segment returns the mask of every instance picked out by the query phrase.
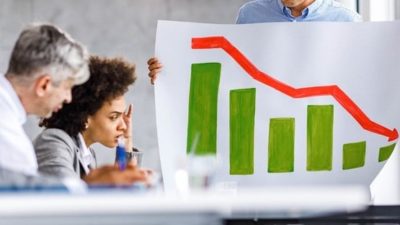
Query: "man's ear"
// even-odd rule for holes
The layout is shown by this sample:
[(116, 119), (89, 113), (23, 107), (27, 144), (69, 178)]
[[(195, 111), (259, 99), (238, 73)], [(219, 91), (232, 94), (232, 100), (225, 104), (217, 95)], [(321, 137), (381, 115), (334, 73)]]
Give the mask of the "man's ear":
[(52, 86), (51, 84), (52, 80), (50, 76), (48, 75), (43, 75), (38, 78), (37, 78), (34, 86), (34, 90), (37, 96), (42, 97), (46, 95), (46, 93), (50, 91)]

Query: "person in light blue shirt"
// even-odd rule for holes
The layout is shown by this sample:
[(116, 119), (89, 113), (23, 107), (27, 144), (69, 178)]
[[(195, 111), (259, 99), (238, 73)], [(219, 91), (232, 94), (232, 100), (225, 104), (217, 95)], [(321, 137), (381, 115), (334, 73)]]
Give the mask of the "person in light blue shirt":
[(323, 21), (359, 22), (363, 20), (358, 13), (346, 8), (340, 3), (334, 0), (254, 0), (245, 4), (240, 8), (236, 22), (238, 24), (273, 22), (300, 22)]

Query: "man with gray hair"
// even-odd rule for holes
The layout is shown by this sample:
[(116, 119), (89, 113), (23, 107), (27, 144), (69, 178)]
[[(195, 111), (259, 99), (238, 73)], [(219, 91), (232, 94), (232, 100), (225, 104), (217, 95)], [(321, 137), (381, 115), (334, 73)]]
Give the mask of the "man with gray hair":
[[(69, 179), (59, 180), (55, 178), (40, 176), (34, 150), (30, 140), (21, 126), (25, 123), (27, 115), (36, 115), (40, 117), (47, 117), (62, 108), (63, 104), (71, 102), (71, 90), (74, 85), (82, 84), (89, 78), (88, 59), (88, 53), (84, 47), (72, 39), (69, 35), (52, 25), (41, 24), (43, 25), (31, 25), (22, 31), (12, 51), (8, 69), (5, 75), (0, 75), (0, 185), (16, 188), (27, 188), (39, 185), (46, 185), (63, 184), (69, 187), (78, 184)], [(127, 184), (137, 181), (143, 181), (144, 177), (136, 168), (120, 172), (117, 168), (105, 167), (91, 175), (94, 183)]]

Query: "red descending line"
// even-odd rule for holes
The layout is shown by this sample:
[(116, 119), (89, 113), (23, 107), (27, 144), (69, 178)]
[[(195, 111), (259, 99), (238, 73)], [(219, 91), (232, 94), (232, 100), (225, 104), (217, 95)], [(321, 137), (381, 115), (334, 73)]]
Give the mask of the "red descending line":
[(368, 117), (346, 93), (336, 85), (295, 88), (274, 78), (258, 69), (234, 46), (225, 38), (221, 36), (216, 36), (212, 37), (208, 37), (192, 38), (192, 49), (204, 49), (221, 48), (233, 58), (252, 78), (281, 92), (293, 98), (302, 98), (316, 96), (332, 96), (365, 130), (388, 137), (388, 141), (392, 141), (398, 139), (398, 133), (396, 129), (391, 130), (369, 119)]

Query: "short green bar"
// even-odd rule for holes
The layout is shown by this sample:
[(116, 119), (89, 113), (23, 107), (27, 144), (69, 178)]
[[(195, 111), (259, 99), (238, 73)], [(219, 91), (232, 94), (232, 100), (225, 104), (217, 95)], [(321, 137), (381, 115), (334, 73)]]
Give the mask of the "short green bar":
[(343, 163), (342, 168), (343, 170), (347, 170), (356, 168), (363, 167), (365, 163), (366, 145), (366, 141), (360, 141), (362, 142), (348, 143), (343, 145)]
[(256, 88), (251, 88), (249, 89), (245, 89), (231, 90), (230, 93), (230, 175), (249, 175), (254, 173), (254, 135), (255, 113), (255, 108)]
[(307, 171), (328, 171), (332, 170), (333, 139), (333, 131), (334, 109), (333, 105), (308, 105), (307, 118)]
[(379, 162), (386, 161), (391, 155), (396, 145), (396, 143), (393, 143), (393, 144), (386, 146), (380, 148), (379, 155)]
[(206, 155), (215, 155), (217, 150), (217, 118), (218, 94), (220, 79), (221, 63), (202, 63), (200, 64), (192, 64), (191, 70), (190, 93), (189, 98), (188, 121), (187, 150), (187, 154)]
[(294, 172), (294, 149), (295, 127), (295, 118), (270, 118), (269, 131), (268, 154), (268, 172), (272, 173), (287, 172)]

